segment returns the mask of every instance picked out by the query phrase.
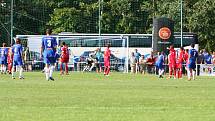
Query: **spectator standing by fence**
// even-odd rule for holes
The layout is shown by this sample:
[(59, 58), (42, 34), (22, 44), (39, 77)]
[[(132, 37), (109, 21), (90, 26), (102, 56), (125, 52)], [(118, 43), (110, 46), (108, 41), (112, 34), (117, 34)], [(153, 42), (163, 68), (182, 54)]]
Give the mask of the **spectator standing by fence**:
[(215, 52), (213, 52), (212, 59), (212, 63), (215, 64)]
[(212, 55), (210, 53), (209, 51), (207, 55), (205, 55), (205, 64), (212, 64)]
[(199, 54), (197, 58), (197, 75), (200, 75), (200, 64), (204, 64), (204, 59), (203, 50), (201, 50), (200, 49)]
[(131, 72), (132, 73), (136, 73), (137, 60), (133, 51), (131, 54), (130, 60)]
[(140, 69), (139, 64), (139, 60), (141, 56), (141, 54), (137, 51), (139, 50), (135, 49), (134, 55), (137, 62), (136, 65), (136, 71), (137, 73)]
[(140, 72), (141, 74), (145, 74), (146, 68), (146, 60), (144, 55), (142, 55), (139, 62), (140, 68)]

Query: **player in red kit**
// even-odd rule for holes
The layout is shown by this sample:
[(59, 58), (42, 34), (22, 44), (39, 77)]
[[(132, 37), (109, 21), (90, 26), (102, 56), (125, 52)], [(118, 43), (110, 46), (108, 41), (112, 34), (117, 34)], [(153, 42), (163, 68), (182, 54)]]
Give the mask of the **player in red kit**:
[(176, 78), (176, 50), (175, 52), (174, 47), (172, 44), (169, 49), (169, 51), (170, 51), (168, 56), (169, 68), (169, 78), (171, 78), (173, 73), (174, 73), (174, 78)]
[(184, 60), (184, 49), (185, 48), (181, 47), (177, 55), (176, 65), (177, 77), (178, 78), (182, 78), (182, 67)]
[(184, 59), (186, 66), (185, 65), (185, 69), (188, 73), (188, 68), (187, 67), (189, 63), (189, 49), (186, 49), (184, 53)]
[(68, 74), (68, 68), (69, 56), (69, 52), (68, 47), (65, 42), (62, 42), (62, 46), (63, 45), (60, 50), (61, 51), (61, 55), (60, 62), (61, 62), (60, 67), (61, 75), (64, 74), (63, 68), (63, 64), (65, 64), (65, 74)]
[(187, 63), (188, 62), (189, 52), (188, 54), (189, 49), (186, 49), (184, 53), (184, 59), (186, 62)]
[(104, 75), (108, 76), (110, 71), (110, 58), (111, 52), (109, 48), (110, 48), (110, 46), (108, 43), (107, 47), (104, 52)]
[(13, 73), (12, 72), (13, 58), (12, 48), (9, 48), (7, 58), (8, 65), (8, 69), (7, 69), (9, 74)]

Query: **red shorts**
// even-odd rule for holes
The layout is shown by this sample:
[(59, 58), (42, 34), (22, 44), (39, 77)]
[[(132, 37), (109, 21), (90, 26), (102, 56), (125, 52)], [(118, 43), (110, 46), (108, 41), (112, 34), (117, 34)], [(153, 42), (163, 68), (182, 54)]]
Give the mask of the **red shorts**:
[(7, 60), (8, 64), (12, 63), (13, 62), (13, 58), (8, 57)]
[(183, 68), (182, 67), (182, 63), (178, 63), (177, 65), (176, 63), (176, 68), (179, 69)]
[(104, 61), (104, 65), (105, 67), (109, 67), (110, 65), (110, 60), (109, 59), (105, 59)]
[(61, 63), (68, 63), (69, 61), (69, 59), (67, 58), (61, 58)]
[(171, 64), (170, 62), (169, 67), (170, 68), (176, 68), (176, 64)]

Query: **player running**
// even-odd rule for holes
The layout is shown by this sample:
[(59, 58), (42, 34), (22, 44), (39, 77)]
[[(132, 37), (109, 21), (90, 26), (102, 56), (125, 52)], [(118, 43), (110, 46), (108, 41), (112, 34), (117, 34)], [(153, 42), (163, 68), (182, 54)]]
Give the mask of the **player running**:
[(16, 44), (12, 46), (13, 61), (12, 74), (12, 78), (15, 79), (15, 69), (18, 70), (19, 70), (19, 79), (24, 79), (23, 74), (23, 70), (22, 66), (23, 66), (22, 56), (23, 52), (23, 48), (21, 44), (21, 41), (18, 37), (16, 40)]
[(1, 70), (1, 74), (6, 74), (6, 70), (7, 60), (8, 48), (6, 48), (6, 43), (3, 43), (2, 46), (2, 48), (0, 48), (0, 60)]
[(109, 48), (110, 48), (110, 46), (108, 43), (107, 47), (104, 52), (104, 75), (108, 76), (110, 71), (110, 60), (111, 52)]
[(184, 54), (184, 49), (185, 48), (181, 47), (177, 55), (176, 66), (177, 78), (182, 78), (182, 67), (184, 60), (184, 56), (185, 52)]
[(65, 73), (67, 76), (68, 74), (68, 68), (69, 56), (69, 52), (68, 47), (65, 42), (62, 42), (62, 46), (63, 45), (60, 50), (61, 52), (60, 62), (61, 62), (60, 66), (61, 74), (62, 76), (64, 73), (63, 68), (63, 64), (65, 64)]
[(159, 78), (163, 78), (164, 68), (164, 63), (165, 59), (164, 56), (164, 52), (159, 52), (158, 54), (159, 56), (156, 62), (156, 66), (159, 70), (158, 69), (159, 77)]
[(169, 51), (170, 51), (168, 56), (169, 68), (169, 78), (173, 77), (172, 76), (172, 73), (174, 73), (174, 78), (176, 78), (176, 50), (175, 52), (174, 47), (172, 44), (169, 49)]
[(189, 51), (188, 62), (189, 60), (188, 65), (188, 80), (190, 81), (192, 76), (193, 80), (195, 80), (195, 74), (196, 62), (198, 55), (198, 51), (195, 49), (194, 48), (195, 45), (193, 44), (191, 44), (191, 49)]
[(45, 72), (46, 78), (47, 81), (51, 80), (54, 81), (54, 78), (52, 77), (55, 67), (55, 65), (54, 65), (56, 61), (56, 54), (57, 42), (55, 38), (51, 36), (52, 32), (52, 30), (51, 29), (47, 29), (46, 32), (46, 36), (42, 38), (41, 53), (41, 58), (43, 54), (43, 57), (45, 65), (45, 70), (44, 68)]

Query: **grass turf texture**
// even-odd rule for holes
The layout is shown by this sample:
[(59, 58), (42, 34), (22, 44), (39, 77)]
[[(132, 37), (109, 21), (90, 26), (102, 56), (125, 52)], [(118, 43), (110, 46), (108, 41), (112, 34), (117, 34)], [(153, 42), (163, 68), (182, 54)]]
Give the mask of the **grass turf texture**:
[(54, 78), (55, 76), (56, 81), (45, 81), (44, 74), (37, 72), (33, 73), (24, 73), (26, 78), (25, 80), (13, 79), (7, 75), (0, 75), (0, 120), (3, 121), (214, 121), (215, 117), (215, 84), (214, 77), (198, 77), (198, 79), (194, 81), (168, 79), (159, 79), (155, 76), (147, 75), (145, 76), (141, 75), (137, 75), (116, 73), (112, 73), (110, 77), (105, 77), (101, 74), (91, 73), (73, 73), (67, 76), (61, 76), (55, 72)]

